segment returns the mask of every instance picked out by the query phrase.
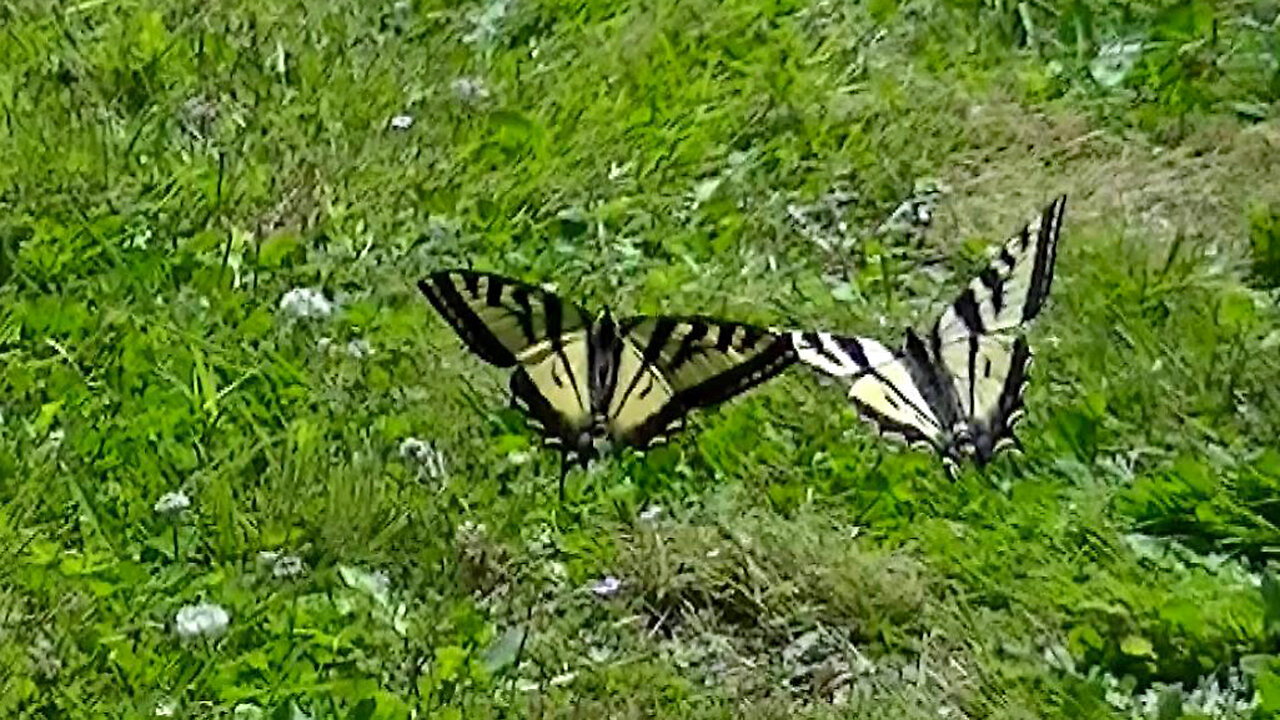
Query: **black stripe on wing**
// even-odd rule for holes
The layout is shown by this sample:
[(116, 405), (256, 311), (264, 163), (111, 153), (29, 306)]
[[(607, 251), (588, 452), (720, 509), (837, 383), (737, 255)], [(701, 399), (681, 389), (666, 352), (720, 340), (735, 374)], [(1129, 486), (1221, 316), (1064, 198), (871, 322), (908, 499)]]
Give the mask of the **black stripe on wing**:
[[(1036, 229), (1036, 252), (1030, 285), (1022, 310), (1022, 321), (1025, 322), (1035, 317), (1042, 307), (1049, 293), (1055, 269), (1058, 239), (1065, 211), (1066, 196), (1062, 195), (1049, 204), (1042, 213)], [(1028, 234), (1030, 229), (1024, 228), (1024, 234)]]
[(925, 406), (921, 407), (909, 397), (904, 388), (889, 380), (884, 373), (892, 366), (902, 367), (915, 384), (915, 378), (932, 376), (915, 369), (921, 361), (917, 347), (917, 356), (907, 357), (904, 352), (890, 353), (884, 348), (877, 354), (878, 362), (873, 362), (864, 345), (866, 341), (857, 337), (815, 332), (792, 332), (791, 337), (800, 359), (823, 373), (852, 382), (849, 398), (863, 421), (885, 438), (899, 440), (913, 447), (925, 447), (941, 450), (924, 430), (916, 425), (902, 422), (856, 396), (853, 389), (860, 383), (875, 382), (882, 388), (883, 398), (891, 411), (900, 411), (906, 408), (919, 415), (927, 416), (936, 415), (937, 411), (919, 388), (915, 388)]

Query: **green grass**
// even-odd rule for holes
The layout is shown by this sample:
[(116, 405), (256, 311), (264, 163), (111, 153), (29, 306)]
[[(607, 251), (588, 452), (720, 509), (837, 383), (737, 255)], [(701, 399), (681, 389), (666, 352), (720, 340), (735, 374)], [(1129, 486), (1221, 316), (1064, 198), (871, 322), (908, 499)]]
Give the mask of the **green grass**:
[[(26, 0), (0, 4), (0, 715), (15, 717), (275, 717), (1128, 718), (1144, 696), (1154, 717), (1270, 718), (1280, 711), (1280, 591), (1268, 571), (1280, 551), (1280, 364), (1274, 209), (1280, 205), (1276, 7), (1265, 2), (1061, 3), (727, 0), (320, 3), (87, 2), (67, 7)], [(798, 368), (737, 402), (697, 415), (676, 443), (641, 456), (621, 453), (569, 477), (570, 502), (555, 503), (558, 463), (506, 405), (504, 376), (470, 357), (413, 286), (429, 270), (468, 264), (546, 283), (587, 304), (629, 312), (709, 313), (765, 324), (871, 333), (891, 342), (907, 323), (922, 327), (974, 269), (976, 257), (1061, 191), (1070, 194), (1055, 290), (1031, 337), (1037, 353), (1020, 434), (1027, 451), (949, 482), (935, 458), (876, 439), (837, 390)], [(931, 230), (912, 240), (872, 232), (922, 180), (947, 186)], [(231, 622), (220, 637), (182, 641), (174, 629), (178, 609), (205, 601), (225, 607)], [(279, 308), (286, 291), (310, 286), (338, 303), (331, 318), (290, 318)], [(400, 456), (405, 438), (424, 439), (444, 459), (443, 473)], [(1251, 709), (1206, 708), (1204, 686), (1230, 684)], [(262, 551), (298, 556), (306, 572), (278, 578)], [(193, 502), (180, 516), (160, 516), (154, 503), (176, 490)], [(1142, 40), (1142, 52), (1116, 60), (1109, 43)], [(621, 580), (616, 596), (601, 599), (590, 588), (607, 576)], [(787, 207), (828, 207), (802, 228)]]

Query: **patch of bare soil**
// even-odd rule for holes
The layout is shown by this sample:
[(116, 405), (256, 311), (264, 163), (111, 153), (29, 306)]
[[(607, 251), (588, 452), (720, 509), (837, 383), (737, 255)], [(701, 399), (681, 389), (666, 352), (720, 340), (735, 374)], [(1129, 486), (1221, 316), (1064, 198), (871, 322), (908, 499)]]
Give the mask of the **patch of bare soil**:
[(1029, 218), (1052, 197), (1064, 192), (1070, 195), (1066, 221), (1073, 227), (1120, 224), (1157, 242), (1167, 242), (1179, 233), (1209, 241), (1229, 252), (1247, 246), (1247, 209), (1254, 203), (1280, 201), (1280, 122), (1243, 125), (1231, 119), (1207, 119), (1177, 147), (1162, 147), (1140, 137), (1123, 137), (1110, 130), (1091, 128), (1088, 120), (1078, 114), (1037, 114), (1012, 102), (971, 108), (967, 121), (977, 146), (944, 176), (953, 190), (941, 204), (937, 231), (957, 240), (974, 234), (998, 238)]

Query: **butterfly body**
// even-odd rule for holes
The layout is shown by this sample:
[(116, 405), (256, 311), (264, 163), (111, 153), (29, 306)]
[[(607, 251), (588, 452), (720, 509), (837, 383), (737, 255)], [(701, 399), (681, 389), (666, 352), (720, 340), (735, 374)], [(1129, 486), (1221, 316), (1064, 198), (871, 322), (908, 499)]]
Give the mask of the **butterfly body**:
[(436, 272), (418, 284), (421, 291), (473, 352), (494, 366), (513, 369), (510, 382), (513, 403), (523, 411), (548, 444), (560, 448), (566, 460), (584, 464), (615, 446), (624, 445), (642, 449), (663, 442), (681, 427), (689, 410), (718, 403), (778, 374), (794, 361), (795, 353), (787, 338), (747, 325), (700, 317), (642, 316), (616, 319), (607, 308), (595, 316), (543, 289), (497, 275), (466, 270)]
[(1023, 413), (1023, 393), (1032, 352), (1021, 331), (1039, 313), (1047, 297), (1052, 280), (1065, 197), (1060, 197), (1044, 209), (1034, 226), (1029, 224), (999, 248), (989, 265), (978, 274), (923, 335), (909, 328), (900, 348), (893, 352), (874, 339), (817, 332), (793, 332), (792, 339), (800, 360), (831, 376), (850, 380), (849, 396), (861, 414), (887, 435), (901, 437), (911, 444), (932, 446), (950, 466), (967, 457), (984, 466), (1002, 448), (1019, 445), (1013, 430)]

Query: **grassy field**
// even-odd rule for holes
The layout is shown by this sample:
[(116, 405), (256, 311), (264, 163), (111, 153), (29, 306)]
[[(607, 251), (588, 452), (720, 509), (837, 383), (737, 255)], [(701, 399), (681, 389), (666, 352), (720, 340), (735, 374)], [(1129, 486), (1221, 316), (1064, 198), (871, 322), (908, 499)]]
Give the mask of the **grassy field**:
[[(1000, 0), (492, 0), (477, 2), (0, 1), (0, 717), (455, 718), (1274, 718), (1280, 706), (1280, 493), (1280, 7), (1267, 0), (1017, 3)], [(504, 376), (472, 358), (413, 286), (428, 271), (464, 264), (556, 285), (567, 297), (628, 312), (707, 313), (764, 324), (866, 333), (892, 342), (906, 325), (924, 326), (977, 268), (983, 253), (1061, 192), (1070, 195), (1054, 291), (1030, 338), (1036, 353), (1020, 435), (1027, 451), (948, 481), (935, 457), (876, 438), (836, 389), (799, 367), (739, 400), (696, 416), (678, 442), (645, 455), (619, 454), (569, 476), (569, 502), (556, 503), (558, 463), (507, 405)], [(914, 233), (877, 228), (925, 187), (939, 188), (933, 224)]]

